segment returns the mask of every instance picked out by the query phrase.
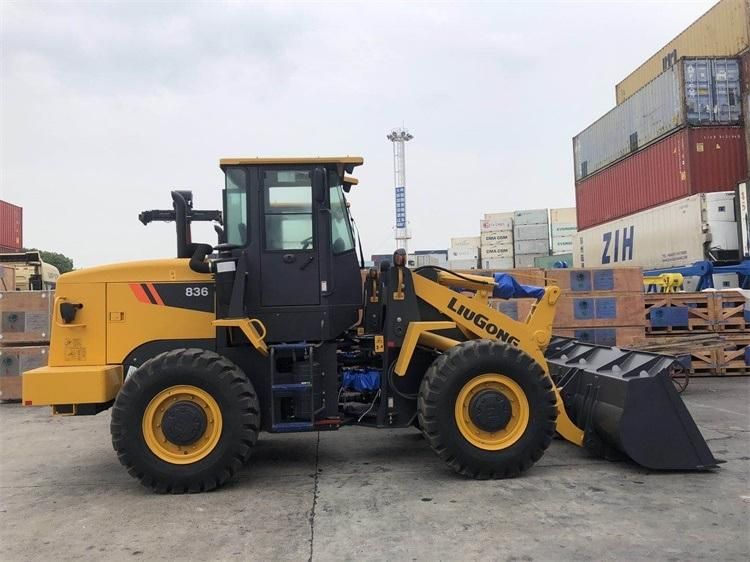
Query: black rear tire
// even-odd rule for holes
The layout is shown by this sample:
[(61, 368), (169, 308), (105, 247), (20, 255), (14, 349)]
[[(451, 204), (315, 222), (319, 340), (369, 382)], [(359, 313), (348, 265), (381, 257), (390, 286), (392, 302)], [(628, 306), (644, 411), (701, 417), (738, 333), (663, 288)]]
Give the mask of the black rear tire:
[[(213, 352), (200, 349), (178, 349), (157, 355), (128, 376), (115, 401), (112, 412), (111, 427), (112, 443), (120, 461), (141, 484), (158, 493), (179, 493), (208, 491), (221, 486), (247, 461), (256, 442), (260, 426), (260, 408), (254, 388), (244, 373), (232, 362)], [(210, 397), (221, 415), (221, 430), (214, 433), (215, 443), (203, 457), (187, 464), (175, 464), (148, 443), (144, 432), (151, 434), (144, 424), (144, 417), (150, 404), (172, 388), (178, 388), (186, 386), (197, 389), (200, 395)], [(178, 423), (172, 431), (185, 431)]]
[[(554, 437), (557, 417), (556, 398), (551, 381), (539, 364), (521, 350), (503, 343), (489, 340), (473, 340), (455, 346), (436, 359), (427, 372), (421, 384), (418, 401), (419, 422), (425, 437), (434, 451), (457, 473), (477, 479), (514, 477), (525, 471), (540, 459)], [(528, 421), (524, 424), (518, 423), (518, 436), (515, 441), (498, 450), (490, 450), (468, 440), (460, 428), (456, 410), (456, 403), (463, 389), (488, 374), (498, 374), (510, 379), (524, 396), (528, 406)]]

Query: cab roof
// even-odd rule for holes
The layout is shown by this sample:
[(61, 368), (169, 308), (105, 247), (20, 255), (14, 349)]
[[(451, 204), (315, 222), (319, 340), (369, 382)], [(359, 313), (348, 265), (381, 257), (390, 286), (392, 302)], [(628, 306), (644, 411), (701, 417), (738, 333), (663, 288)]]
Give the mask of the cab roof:
[(345, 171), (351, 173), (355, 167), (363, 164), (363, 158), (359, 156), (336, 156), (324, 157), (318, 156), (316, 157), (259, 157), (237, 158), (222, 158), (220, 161), (220, 167), (236, 165), (295, 165), (318, 164), (333, 164), (343, 167)]

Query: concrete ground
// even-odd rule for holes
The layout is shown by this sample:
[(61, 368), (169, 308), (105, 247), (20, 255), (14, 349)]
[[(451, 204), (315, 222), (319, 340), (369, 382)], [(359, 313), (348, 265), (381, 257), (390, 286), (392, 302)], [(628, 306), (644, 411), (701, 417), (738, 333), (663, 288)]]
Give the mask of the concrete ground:
[(556, 440), (542, 460), (523, 477), (502, 481), (471, 481), (451, 474), (415, 430), (379, 431), (356, 428), (321, 434), (262, 435), (253, 460), (231, 484), (214, 493), (165, 497), (146, 492), (119, 464), (110, 445), (108, 412), (95, 417), (51, 418), (46, 409), (25, 409), (17, 405), (0, 405), (0, 559), (9, 561), (38, 559), (115, 560), (409, 560), (749, 560), (750, 548), (750, 378), (693, 380), (683, 397), (715, 455), (728, 461), (713, 473), (651, 473), (632, 465), (588, 458), (581, 449)]

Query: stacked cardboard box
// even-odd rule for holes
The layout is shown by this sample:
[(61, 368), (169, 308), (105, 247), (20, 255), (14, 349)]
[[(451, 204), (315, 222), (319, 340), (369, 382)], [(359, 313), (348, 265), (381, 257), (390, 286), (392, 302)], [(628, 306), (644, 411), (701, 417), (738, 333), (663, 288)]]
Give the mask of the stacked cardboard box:
[(484, 215), (484, 219), (480, 221), (481, 243), (481, 269), (512, 269), (514, 265), (513, 224), (512, 213), (493, 213)]
[(50, 291), (9, 291), (0, 293), (0, 400), (21, 400), (21, 376), (24, 371), (47, 364), (47, 356), (50, 336), (52, 304), (54, 293)]

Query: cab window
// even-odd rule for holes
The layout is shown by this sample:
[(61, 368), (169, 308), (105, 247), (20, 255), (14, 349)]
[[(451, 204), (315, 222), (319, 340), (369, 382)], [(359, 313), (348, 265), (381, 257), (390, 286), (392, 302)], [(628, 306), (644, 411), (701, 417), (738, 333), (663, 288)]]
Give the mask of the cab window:
[(245, 170), (241, 168), (231, 168), (226, 170), (225, 179), (225, 195), (226, 199), (225, 206), (226, 207), (224, 220), (225, 224), (227, 241), (228, 243), (242, 246), (246, 245), (248, 228), (247, 219), (247, 206), (246, 189)]
[(303, 170), (276, 170), (264, 172), (265, 249), (269, 250), (310, 250), (314, 248), (313, 234), (312, 189), (309, 171)]
[(354, 249), (354, 242), (349, 215), (346, 207), (346, 203), (342, 188), (339, 184), (335, 174), (330, 174), (331, 181), (336, 178), (335, 185), (329, 186), (332, 246), (334, 254), (340, 254)]

